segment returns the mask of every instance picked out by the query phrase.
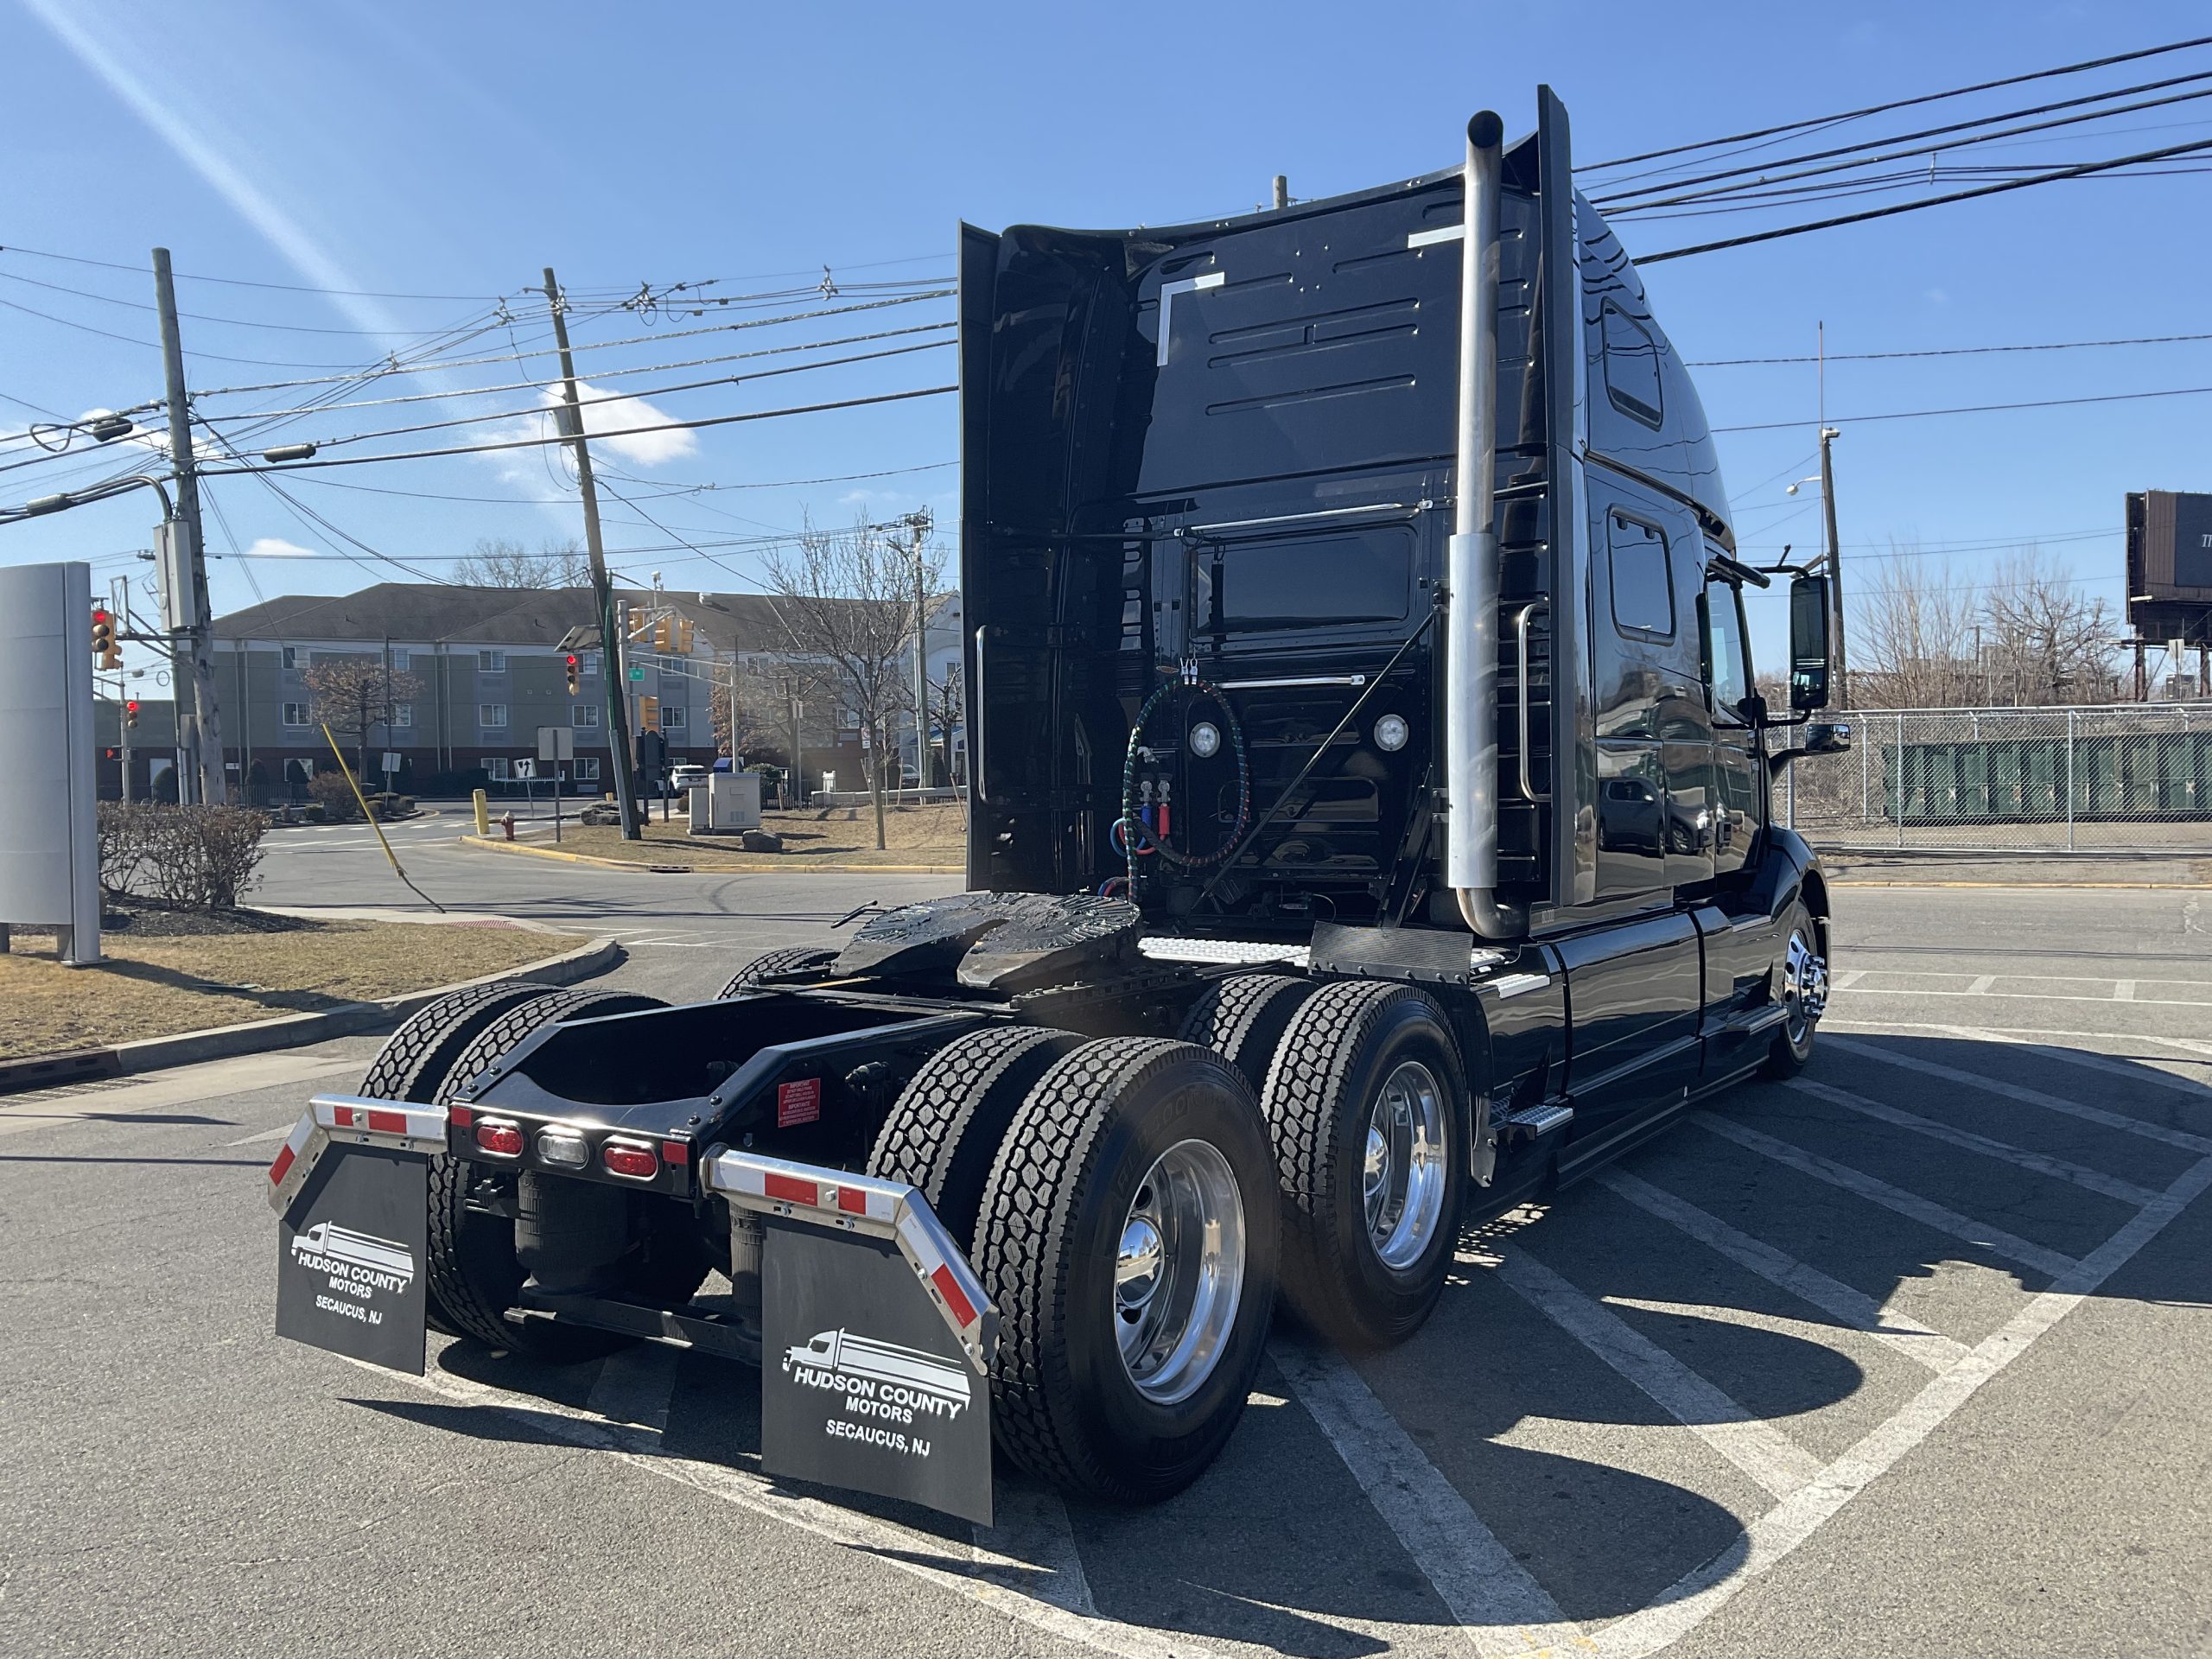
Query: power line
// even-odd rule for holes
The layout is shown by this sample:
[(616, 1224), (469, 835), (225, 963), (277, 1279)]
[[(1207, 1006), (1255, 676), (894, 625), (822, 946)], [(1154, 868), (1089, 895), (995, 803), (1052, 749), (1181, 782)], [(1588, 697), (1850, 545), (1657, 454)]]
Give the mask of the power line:
[[(658, 434), (893, 403), (957, 392), (957, 385), (916, 389), (799, 406), (695, 419), (585, 435), (593, 442)], [(290, 472), (302, 469), (432, 458), (548, 446), (569, 442), (566, 437), (556, 435), (410, 452), (307, 460), (273, 466), (247, 465), (207, 469), (213, 476), (243, 473)]]
[(2185, 40), (1818, 117), (1810, 118), (1734, 135), (1678, 145), (1592, 164), (1583, 170), (1599, 170), (1838, 124), (1890, 111), (1999, 88), (2069, 75), (2212, 44), (2212, 35)]
[[(788, 488), (907, 475), (956, 467), (958, 461), (947, 461), (849, 474), (800, 479), (730, 483), (707, 483), (658, 489), (658, 497), (689, 496), (705, 492)], [(299, 481), (323, 487), (418, 499), (509, 505), (573, 505), (578, 499), (571, 494), (549, 498), (523, 498), (430, 492), (373, 486), (323, 478), (302, 477)]]
[(2212, 341), (2212, 333), (2056, 342), (2028, 343), (1886, 352), (1828, 353), (1825, 359), (1813, 354), (1743, 359), (1686, 361), (1685, 366), (1697, 368), (1777, 365), (1799, 365), (1830, 362), (1888, 360), (2014, 353), (2055, 351), (2155, 344)]
[(1751, 233), (1723, 240), (1636, 257), (1638, 266), (1789, 237), (2094, 174), (2115, 168), (2212, 149), (2212, 140), (2201, 140), (2125, 156), (2082, 164), (1916, 200), (1866, 210), (1855, 213)]
[[(2212, 386), (2031, 400), (1966, 406), (1893, 411), (1856, 416), (1827, 416), (1829, 423), (1852, 424), (1958, 415), (2145, 400), (2186, 396), (2212, 394)], [(1714, 435), (1801, 428), (1809, 423), (1801, 419), (1711, 428)]]
[[(181, 310), (179, 316), (203, 322), (290, 332), (360, 336), (417, 338), (447, 331), (443, 330), (416, 330), (340, 327), (287, 324)], [(0, 278), (103, 303), (146, 312), (156, 311), (154, 305), (34, 279), (12, 271), (0, 270)]]

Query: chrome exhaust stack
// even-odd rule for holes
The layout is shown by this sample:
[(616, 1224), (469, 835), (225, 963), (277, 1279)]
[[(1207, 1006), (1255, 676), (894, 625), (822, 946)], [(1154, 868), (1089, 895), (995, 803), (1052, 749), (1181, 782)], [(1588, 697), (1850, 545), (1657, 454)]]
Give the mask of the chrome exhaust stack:
[(1499, 820), (1497, 743), (1500, 569), (1495, 504), (1495, 471), (1503, 124), (1496, 112), (1482, 111), (1467, 127), (1454, 524), (1447, 551), (1445, 629), (1446, 876), (1468, 926), (1484, 938), (1512, 938), (1525, 931), (1525, 916), (1497, 899)]

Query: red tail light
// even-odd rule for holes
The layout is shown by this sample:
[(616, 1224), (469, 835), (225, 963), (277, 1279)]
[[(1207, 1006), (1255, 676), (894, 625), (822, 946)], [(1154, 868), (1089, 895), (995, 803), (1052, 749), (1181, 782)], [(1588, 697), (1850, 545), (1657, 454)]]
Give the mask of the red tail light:
[(487, 1120), (476, 1125), (474, 1140), (482, 1151), (501, 1157), (518, 1157), (524, 1150), (524, 1140), (521, 1130), (515, 1124)]
[(658, 1173), (658, 1159), (652, 1147), (638, 1143), (610, 1141), (602, 1148), (602, 1165), (612, 1174), (632, 1179), (650, 1179)]

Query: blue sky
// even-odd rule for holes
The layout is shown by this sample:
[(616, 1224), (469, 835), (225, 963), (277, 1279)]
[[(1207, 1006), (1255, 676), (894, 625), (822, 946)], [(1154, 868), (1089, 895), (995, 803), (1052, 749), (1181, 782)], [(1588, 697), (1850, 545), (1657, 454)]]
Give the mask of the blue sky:
[[(954, 223), (1157, 224), (1252, 208), (1280, 171), (1300, 197), (1363, 187), (1451, 162), (1469, 111), (1487, 103), (1522, 130), (1547, 79), (1573, 111), (1578, 160), (1594, 160), (2202, 33), (2204, 8), (2182, 4), (1864, 4), (1844, 14), (1762, 5), (826, 5), (805, 7), (199, 3), (0, 0), (10, 162), (0, 245), (115, 262), (129, 270), (0, 252), (0, 433), (19, 432), (33, 404), (71, 416), (159, 393), (151, 314), (147, 250), (162, 243), (189, 276), (452, 298), (343, 298), (191, 280), (179, 287), (195, 391), (340, 372), (221, 359), (359, 365), (406, 338), (321, 330), (439, 330), (532, 284), (549, 262), (585, 303), (579, 344), (728, 321), (639, 317), (599, 304), (647, 283), (715, 279), (724, 296), (796, 289), (830, 268), (847, 304), (900, 292), (858, 285), (949, 277)], [(2088, 180), (1656, 267), (1646, 275), (1660, 317), (1690, 359), (1809, 353), (1822, 321), (1833, 353), (2203, 332), (2207, 175)], [(2119, 602), (2121, 495), (2131, 488), (2208, 488), (2205, 397), (1860, 424), (1852, 417), (1902, 410), (2212, 385), (2212, 342), (1830, 365), (1827, 383), (1846, 554), (1864, 578), (1895, 537), (1940, 550), (1963, 582), (2012, 541), (2041, 543), (2094, 593)], [(950, 398), (652, 437), (611, 457), (617, 486), (666, 529), (610, 500), (616, 564), (681, 588), (746, 586), (759, 557), (737, 539), (927, 505), (950, 522), (957, 493)], [(329, 471), (288, 487), (339, 530), (431, 570), (487, 535), (536, 543), (580, 524), (556, 461), (530, 451)], [(1802, 423), (1722, 439), (1743, 543), (1762, 554), (1817, 543), (1815, 495), (1783, 488), (1813, 470), (1814, 370), (1779, 365), (1699, 372), (1714, 424)], [(241, 477), (215, 486), (210, 547), (280, 554), (214, 564), (219, 609), (284, 591), (341, 592), (372, 579), (334, 535)], [(949, 350), (656, 399), (644, 416), (688, 417), (950, 382)], [(146, 493), (0, 529), (0, 562), (90, 556), (104, 577), (146, 544), (155, 505)], [(2005, 156), (2062, 162), (2206, 136), (2212, 102), (2147, 112)], [(524, 406), (527, 392), (319, 416), (283, 435), (325, 435)], [(1927, 122), (2206, 67), (2200, 53), (1937, 107)], [(583, 365), (664, 362), (764, 343), (767, 329), (613, 347)], [(798, 324), (790, 339), (839, 336), (949, 315), (941, 300)], [(1630, 251), (1649, 251), (1745, 226), (1728, 218), (1623, 226)], [(7, 502), (69, 483), (74, 456), (0, 476)], [(427, 390), (522, 377), (510, 362), (423, 379)], [(533, 428), (490, 423), (412, 440), (425, 446)], [(543, 308), (508, 301), (523, 345), (543, 334)], [(272, 391), (206, 400), (213, 410), (289, 406)], [(935, 467), (798, 488), (735, 486)], [(502, 323), (458, 355), (511, 351)], [(340, 483), (486, 499), (432, 499), (334, 486)], [(349, 398), (407, 391), (389, 378)]]

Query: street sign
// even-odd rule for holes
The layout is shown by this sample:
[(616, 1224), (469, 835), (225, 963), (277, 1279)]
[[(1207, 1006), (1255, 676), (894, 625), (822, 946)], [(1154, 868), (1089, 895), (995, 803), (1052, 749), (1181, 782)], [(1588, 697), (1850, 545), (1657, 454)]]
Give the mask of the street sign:
[(642, 683), (645, 678), (645, 671), (642, 665), (632, 665), (628, 671), (628, 679), (633, 683)]
[(381, 770), (388, 775), (396, 773), (400, 770), (402, 757), (397, 752), (386, 751), (383, 752)]
[(569, 727), (542, 726), (537, 728), (537, 760), (544, 761), (566, 761), (574, 760), (574, 731)]
[(537, 777), (536, 760), (529, 758), (523, 758), (514, 760), (512, 769), (514, 778), (519, 781), (532, 781)]

